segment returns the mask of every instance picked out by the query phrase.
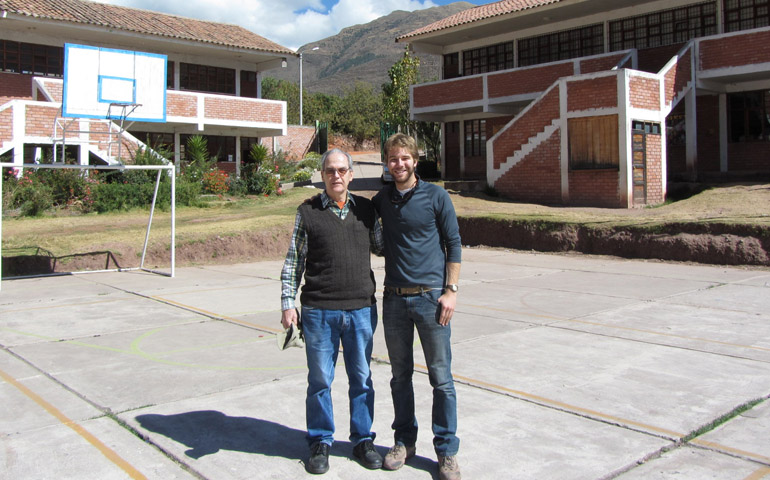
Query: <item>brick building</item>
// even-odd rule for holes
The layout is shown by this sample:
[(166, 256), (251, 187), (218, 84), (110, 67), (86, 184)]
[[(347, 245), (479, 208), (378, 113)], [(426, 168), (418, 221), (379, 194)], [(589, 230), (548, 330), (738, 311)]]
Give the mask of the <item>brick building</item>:
[[(279, 137), (288, 134), (285, 102), (261, 99), (260, 85), (263, 72), (285, 66), (288, 58), (297, 54), (252, 32), (236, 26), (81, 0), (0, 0), (0, 154), (14, 163), (31, 163), (45, 155), (57, 137), (55, 126), (62, 113), (65, 44), (166, 55), (166, 122), (131, 122), (120, 136), (123, 161), (148, 140), (151, 147), (162, 143), (174, 152), (175, 162), (180, 159), (188, 137), (196, 134), (206, 136), (211, 157), (216, 157), (220, 168), (229, 171), (237, 171), (253, 144), (261, 141), (271, 146), (283, 146)], [(116, 120), (104, 121), (82, 118), (75, 120), (75, 131), (65, 142), (82, 164), (119, 162), (99, 139), (102, 131), (115, 127)]]
[(442, 175), (447, 179), (481, 179), (508, 198), (529, 202), (626, 208), (664, 202), (668, 181), (767, 176), (770, 168), (770, 0), (725, 0), (701, 1), (671, 0), (507, 0), (472, 8), (397, 38), (399, 42), (411, 44), (416, 52), (443, 55), (442, 79), (411, 87), (412, 118), (443, 123)]

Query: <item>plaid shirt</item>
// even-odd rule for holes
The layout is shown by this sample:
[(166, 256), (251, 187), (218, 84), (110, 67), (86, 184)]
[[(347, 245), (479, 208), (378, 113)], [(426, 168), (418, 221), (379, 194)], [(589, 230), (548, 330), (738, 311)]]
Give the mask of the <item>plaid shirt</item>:
[[(295, 219), (295, 223), (287, 255), (281, 273), (282, 290), (281, 295), (281, 310), (287, 310), (295, 308), (295, 298), (299, 288), (305, 268), (305, 262), (307, 255), (307, 234), (302, 217), (298, 211)], [(322, 208), (327, 208), (344, 220), (349, 212), (349, 203), (355, 204), (354, 198), (348, 194), (347, 200), (341, 209), (336, 204), (324, 191), (321, 195)], [(384, 248), (382, 229), (378, 216), (376, 217), (374, 227), (370, 232), (370, 251), (376, 255), (381, 256)]]

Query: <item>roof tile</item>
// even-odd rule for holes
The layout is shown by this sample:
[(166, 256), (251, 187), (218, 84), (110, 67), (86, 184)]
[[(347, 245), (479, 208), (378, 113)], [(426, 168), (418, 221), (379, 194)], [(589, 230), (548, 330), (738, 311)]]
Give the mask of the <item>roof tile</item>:
[(0, 0), (0, 9), (17, 15), (68, 22), (102, 26), (132, 32), (245, 49), (285, 54), (296, 54), (293, 51), (239, 26), (194, 19), (151, 11), (80, 0)]
[(398, 37), (397, 40), (405, 39), (439, 31), (478, 21), (497, 16), (504, 15), (538, 7), (549, 4), (556, 3), (562, 0), (502, 0), (497, 2), (471, 8)]

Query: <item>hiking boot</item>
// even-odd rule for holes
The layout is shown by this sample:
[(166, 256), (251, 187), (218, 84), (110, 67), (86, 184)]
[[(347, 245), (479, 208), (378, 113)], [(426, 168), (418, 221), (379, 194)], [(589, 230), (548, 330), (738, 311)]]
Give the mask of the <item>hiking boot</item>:
[(383, 468), (387, 470), (396, 470), (402, 467), (406, 461), (414, 456), (416, 452), (416, 448), (414, 445), (408, 446), (398, 443), (389, 450), (384, 459)]
[(461, 474), (459, 469), (459, 465), (455, 456), (438, 456), (439, 472), (439, 480), (461, 480)]
[(375, 449), (372, 440), (367, 439), (362, 441), (354, 447), (353, 452), (354, 455), (365, 468), (370, 469), (378, 469), (382, 467), (383, 462), (383, 458)]
[(321, 474), (326, 473), (329, 469), (328, 457), (329, 459), (330, 444), (319, 442), (311, 446), (310, 456), (306, 468), (309, 473), (316, 474)]

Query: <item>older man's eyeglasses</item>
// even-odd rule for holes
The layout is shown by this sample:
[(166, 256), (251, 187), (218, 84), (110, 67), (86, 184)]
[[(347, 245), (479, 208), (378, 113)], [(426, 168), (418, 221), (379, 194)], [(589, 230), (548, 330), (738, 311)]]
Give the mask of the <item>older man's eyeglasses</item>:
[(327, 176), (334, 177), (335, 173), (342, 177), (347, 174), (350, 170), (351, 169), (345, 168), (325, 168), (324, 171)]

